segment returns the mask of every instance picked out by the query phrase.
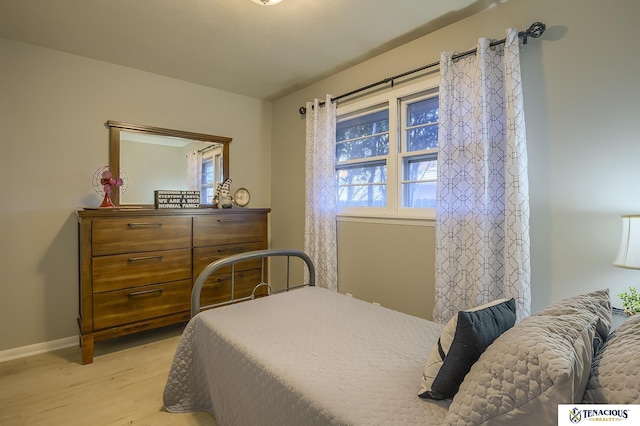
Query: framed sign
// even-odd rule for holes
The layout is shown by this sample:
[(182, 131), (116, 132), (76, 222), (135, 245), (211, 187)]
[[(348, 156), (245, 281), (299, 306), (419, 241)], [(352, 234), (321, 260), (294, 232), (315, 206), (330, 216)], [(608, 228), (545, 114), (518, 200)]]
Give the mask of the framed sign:
[(194, 190), (155, 190), (154, 195), (155, 205), (156, 209), (191, 208), (198, 208), (200, 205), (200, 191)]

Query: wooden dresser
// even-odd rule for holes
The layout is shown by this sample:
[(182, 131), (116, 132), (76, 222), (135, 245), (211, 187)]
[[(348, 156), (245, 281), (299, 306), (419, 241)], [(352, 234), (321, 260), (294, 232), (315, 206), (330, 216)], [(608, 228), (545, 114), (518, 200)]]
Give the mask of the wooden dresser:
[[(94, 342), (141, 331), (187, 321), (190, 315), (190, 302), (191, 288), (199, 274), (210, 262), (235, 253), (268, 248), (267, 209), (203, 209), (182, 210), (120, 209), (81, 210), (77, 212), (79, 227), (79, 326), (83, 365), (93, 361)], [(205, 305), (231, 300), (231, 271), (223, 270), (209, 278), (202, 292), (201, 303)], [(255, 263), (248, 262), (235, 270), (235, 298), (248, 296), (260, 279), (260, 261)]]

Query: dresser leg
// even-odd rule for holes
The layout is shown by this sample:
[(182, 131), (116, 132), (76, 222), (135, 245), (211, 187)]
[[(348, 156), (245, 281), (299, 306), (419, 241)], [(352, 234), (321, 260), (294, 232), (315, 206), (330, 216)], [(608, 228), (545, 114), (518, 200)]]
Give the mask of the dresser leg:
[(88, 336), (80, 336), (80, 340), (82, 351), (82, 365), (93, 363), (94, 343), (94, 337), (91, 335)]

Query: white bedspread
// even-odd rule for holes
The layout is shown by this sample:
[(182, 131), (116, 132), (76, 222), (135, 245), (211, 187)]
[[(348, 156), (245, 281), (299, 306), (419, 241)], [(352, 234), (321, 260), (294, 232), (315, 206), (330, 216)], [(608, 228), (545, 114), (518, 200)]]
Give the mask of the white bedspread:
[(424, 363), (444, 326), (315, 287), (308, 287), (239, 304), (206, 311), (193, 318), (185, 330), (174, 359), (164, 393), (165, 408), (170, 412), (206, 411), (215, 416), (219, 425), (322, 425), (335, 424), (366, 425), (442, 425), (451, 401), (428, 401), (417, 397)]

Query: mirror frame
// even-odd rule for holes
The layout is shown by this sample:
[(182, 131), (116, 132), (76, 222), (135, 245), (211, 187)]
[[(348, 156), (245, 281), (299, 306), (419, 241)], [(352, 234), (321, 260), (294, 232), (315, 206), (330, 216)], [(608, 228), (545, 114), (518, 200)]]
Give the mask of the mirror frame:
[[(218, 143), (223, 145), (223, 181), (227, 179), (230, 175), (229, 168), (229, 148), (232, 138), (228, 137), (184, 131), (122, 122), (110, 120), (105, 123), (109, 128), (109, 166), (111, 170), (120, 171), (120, 133), (122, 130), (149, 134), (176, 137), (197, 141)], [(113, 191), (111, 195), (111, 200), (115, 206), (120, 206), (120, 191)]]

